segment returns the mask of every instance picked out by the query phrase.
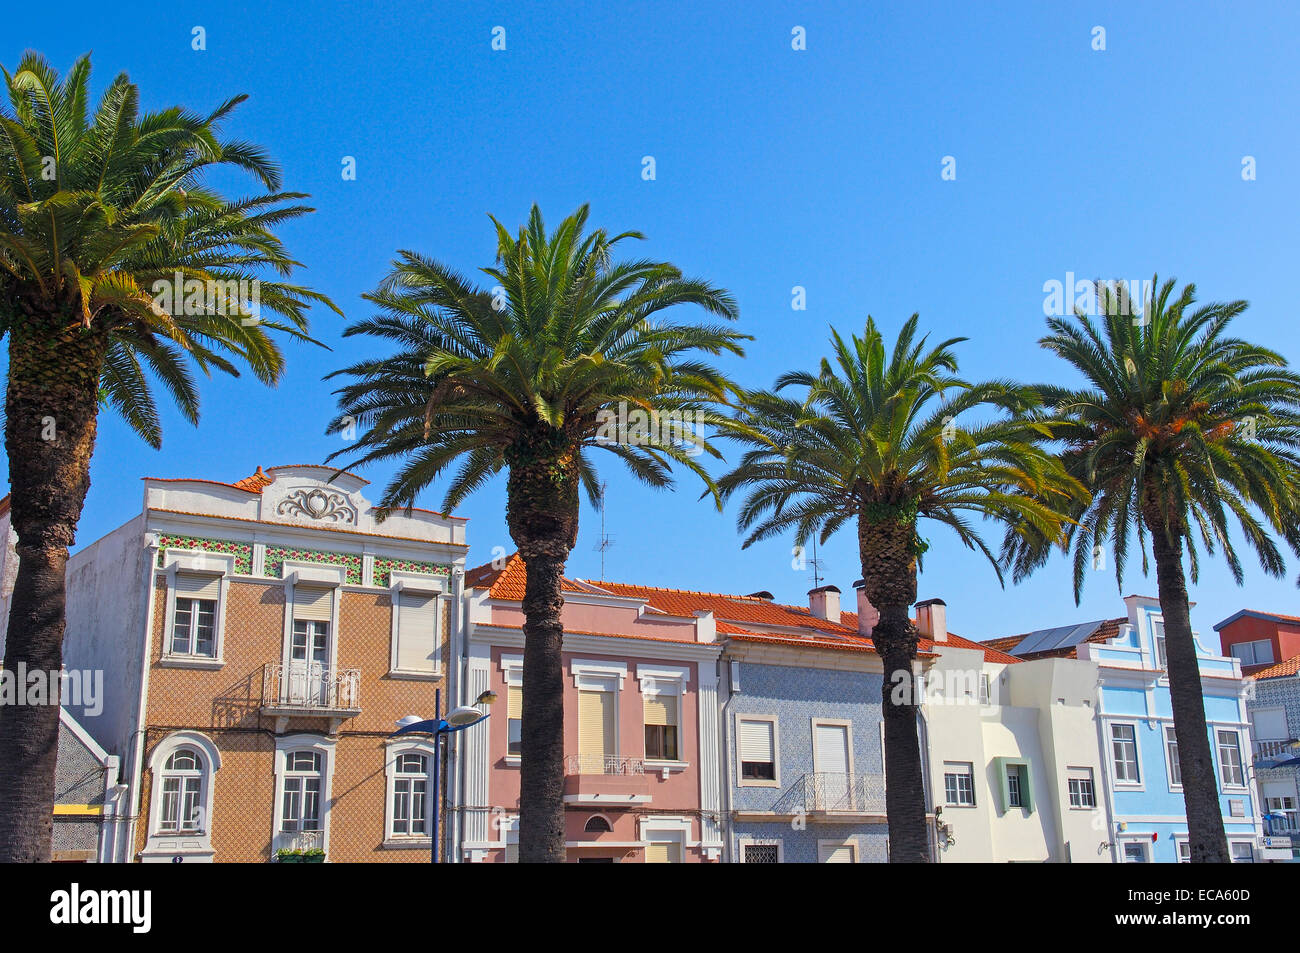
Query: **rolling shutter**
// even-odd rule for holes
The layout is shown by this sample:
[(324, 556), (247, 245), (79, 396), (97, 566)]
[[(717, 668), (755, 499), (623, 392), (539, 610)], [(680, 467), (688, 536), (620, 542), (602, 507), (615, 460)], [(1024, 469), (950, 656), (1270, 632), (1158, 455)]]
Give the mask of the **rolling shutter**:
[(522, 686), (507, 686), (507, 719), (522, 719)]
[(742, 762), (774, 763), (773, 723), (764, 721), (741, 721), (739, 734), (740, 758)]
[(644, 724), (648, 726), (674, 726), (676, 722), (677, 704), (675, 695), (644, 696)]
[(1281, 740), (1289, 738), (1285, 709), (1260, 709), (1251, 713), (1251, 717), (1254, 727), (1256, 740)]
[(402, 592), (397, 595), (398, 613), (398, 634), (397, 667), (401, 671), (424, 672), (434, 672), (437, 666), (437, 621), (438, 599), (434, 596), (412, 592)]
[(333, 589), (300, 585), (294, 585), (294, 619), (330, 622), (332, 617), (332, 601)]
[(612, 692), (584, 691), (578, 692), (579, 732), (579, 750), (582, 773), (604, 773), (605, 757), (614, 755), (614, 696)]
[(669, 863), (673, 862), (672, 854), (676, 844), (661, 842), (649, 842), (645, 849), (645, 863)]
[(184, 598), (202, 599), (215, 601), (219, 599), (220, 585), (221, 576), (201, 574), (177, 573), (175, 579), (175, 590), (177, 595)]

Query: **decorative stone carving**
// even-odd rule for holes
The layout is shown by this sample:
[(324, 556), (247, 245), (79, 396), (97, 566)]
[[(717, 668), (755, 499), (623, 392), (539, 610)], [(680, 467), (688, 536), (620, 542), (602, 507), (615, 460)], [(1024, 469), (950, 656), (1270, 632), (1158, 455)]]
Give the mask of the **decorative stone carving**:
[(317, 487), (313, 488), (299, 488), (292, 491), (276, 506), (276, 513), (282, 516), (286, 515), (318, 520), (355, 525), (357, 521), (357, 510), (343, 493)]

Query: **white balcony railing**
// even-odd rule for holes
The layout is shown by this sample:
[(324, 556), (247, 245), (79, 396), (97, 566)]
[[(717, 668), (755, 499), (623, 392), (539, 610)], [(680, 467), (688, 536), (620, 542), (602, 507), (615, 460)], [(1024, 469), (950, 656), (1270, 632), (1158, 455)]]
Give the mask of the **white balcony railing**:
[(333, 669), (316, 662), (269, 663), (264, 667), (262, 705), (270, 709), (291, 709), (309, 711), (359, 711), (360, 669)]
[(1256, 759), (1269, 758), (1292, 753), (1291, 742), (1287, 740), (1257, 740), (1254, 744)]
[(584, 774), (593, 775), (644, 775), (644, 762), (639, 759), (602, 755), (579, 755), (566, 755), (565, 762), (565, 774), (570, 775)]

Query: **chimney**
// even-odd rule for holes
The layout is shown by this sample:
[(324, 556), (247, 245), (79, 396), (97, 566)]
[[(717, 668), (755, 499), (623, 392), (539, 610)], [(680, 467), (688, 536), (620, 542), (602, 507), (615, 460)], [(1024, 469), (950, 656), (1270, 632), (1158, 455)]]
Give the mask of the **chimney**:
[(813, 616), (836, 624), (840, 623), (841, 619), (840, 590), (835, 585), (827, 585), (808, 591), (810, 611)]
[(916, 607), (918, 614), (918, 628), (922, 637), (927, 638), (935, 642), (946, 642), (948, 634), (946, 623), (946, 603), (941, 599), (935, 598), (916, 603)]
[(879, 613), (871, 604), (865, 595), (865, 582), (860, 579), (854, 583), (857, 599), (858, 630), (861, 635), (869, 637), (879, 619)]

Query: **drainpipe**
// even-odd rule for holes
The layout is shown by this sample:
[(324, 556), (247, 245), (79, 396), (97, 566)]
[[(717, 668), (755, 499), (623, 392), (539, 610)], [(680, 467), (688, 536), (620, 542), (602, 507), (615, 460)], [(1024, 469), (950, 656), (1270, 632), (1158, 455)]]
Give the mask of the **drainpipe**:
[(733, 684), (738, 685), (740, 679), (732, 677), (736, 674), (739, 663), (719, 656), (718, 663), (719, 668), (726, 667), (726, 678), (719, 677), (719, 685), (726, 685), (726, 697), (720, 708), (721, 723), (720, 728), (721, 758), (725, 779), (721, 786), (722, 802), (722, 824), (724, 837), (723, 854), (723, 863), (734, 863), (733, 850), (734, 837), (732, 811), (732, 780), (734, 776), (734, 766), (731, 759), (732, 728), (729, 713), (731, 703), (735, 696), (740, 694), (740, 688), (733, 689)]
[(1098, 742), (1100, 757), (1099, 767), (1103, 789), (1107, 824), (1106, 831), (1106, 842), (1109, 843), (1112, 863), (1119, 863), (1117, 835), (1117, 822), (1114, 811), (1113, 794), (1109, 769), (1110, 761), (1104, 733), (1104, 725), (1102, 707), (1102, 690), (1099, 672), (1096, 687), (1096, 718)]
[[(449, 654), (447, 670), (449, 709), (470, 703), (463, 697), (465, 680), (463, 666), (464, 644), (464, 630), (460, 620), (463, 609), (463, 568), (454, 567), (451, 576), (452, 609), (450, 613)], [(446, 833), (447, 839), (443, 846), (443, 862), (459, 862), (461, 833), (461, 810), (463, 786), (461, 766), (461, 746), (459, 738), (454, 735), (448, 739), (447, 790), (451, 800)]]
[(126, 825), (127, 841), (123, 855), (123, 862), (130, 862), (136, 839), (136, 829), (141, 812), (145, 722), (156, 598), (154, 588), (159, 543), (157, 533), (146, 531), (145, 538), (146, 566), (144, 576), (144, 596), (147, 602), (142, 650), (140, 688), (136, 709), (135, 726), (130, 744), (132, 763), (130, 783), (124, 800), (129, 799), (130, 812)]

